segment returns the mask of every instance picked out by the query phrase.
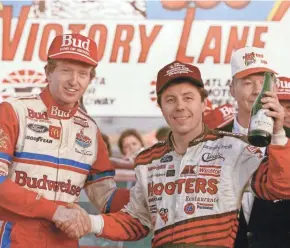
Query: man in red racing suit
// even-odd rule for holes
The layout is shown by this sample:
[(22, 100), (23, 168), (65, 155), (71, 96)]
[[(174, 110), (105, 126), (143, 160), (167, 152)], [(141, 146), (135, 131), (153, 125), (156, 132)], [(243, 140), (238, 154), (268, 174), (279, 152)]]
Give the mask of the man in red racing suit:
[(122, 208), (129, 200), (129, 192), (117, 188), (113, 178), (115, 172), (109, 160), (104, 142), (96, 123), (79, 106), (78, 102), (90, 82), (94, 77), (97, 64), (97, 47), (93, 40), (78, 34), (59, 35), (54, 39), (49, 49), (46, 70), (48, 85), (40, 95), (23, 98), (16, 98), (0, 104), (0, 243), (0, 247), (39, 248), (43, 247), (50, 248), (78, 247), (78, 241), (70, 238), (60, 230), (56, 228), (54, 222), (72, 218), (81, 218), (80, 211), (63, 207), (70, 203), (78, 202), (81, 190), (84, 189), (92, 203), (103, 213), (116, 211)]

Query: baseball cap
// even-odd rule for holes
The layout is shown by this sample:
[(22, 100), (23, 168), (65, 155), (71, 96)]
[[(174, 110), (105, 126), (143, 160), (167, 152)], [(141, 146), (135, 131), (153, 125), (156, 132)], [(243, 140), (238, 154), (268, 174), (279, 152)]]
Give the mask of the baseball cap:
[(232, 77), (241, 78), (245, 77), (251, 74), (262, 72), (271, 72), (277, 74), (274, 70), (271, 69), (273, 68), (269, 63), (269, 62), (266, 57), (264, 49), (259, 48), (255, 47), (245, 47), (240, 49), (239, 49), (232, 54), (231, 61), (231, 65)]
[(278, 76), (276, 86), (277, 84), (277, 90), (276, 94), (277, 94), (279, 100), (286, 100), (290, 101), (290, 78), (286, 77), (279, 77)]
[(185, 78), (183, 79), (188, 80), (194, 84), (199, 87), (204, 87), (203, 81), (202, 80), (200, 71), (197, 67), (190, 64), (186, 64), (178, 61), (175, 61), (165, 66), (161, 69), (159, 71), (157, 76), (156, 91), (158, 95), (162, 90), (167, 85), (173, 81), (180, 78)]
[(64, 35), (59, 35), (55, 37), (50, 46), (48, 52), (48, 58), (55, 59), (69, 59), (78, 61), (86, 63), (95, 66), (97, 65), (97, 46), (94, 40), (91, 39), (80, 34), (62, 34)]

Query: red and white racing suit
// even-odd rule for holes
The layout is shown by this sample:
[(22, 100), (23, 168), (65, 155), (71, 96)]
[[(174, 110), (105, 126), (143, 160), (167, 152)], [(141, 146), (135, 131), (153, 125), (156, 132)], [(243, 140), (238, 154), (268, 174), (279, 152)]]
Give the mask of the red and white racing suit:
[(100, 236), (114, 240), (137, 240), (146, 236), (151, 229), (154, 235), (152, 242), (152, 247), (184, 247), (188, 244), (192, 247), (233, 247), (238, 227), (238, 222), (237, 218), (241, 203), (243, 192), (247, 190), (253, 191), (256, 196), (266, 199), (272, 199), (290, 198), (290, 170), (289, 163), (290, 143), (283, 134), (283, 145), (269, 145), (269, 157), (265, 158), (258, 148), (249, 145), (242, 138), (230, 133), (206, 129), (202, 135), (191, 142), (186, 152), (183, 156), (177, 154), (174, 150), (171, 142), (159, 143), (139, 154), (136, 159), (136, 167), (137, 183), (131, 190), (129, 204), (120, 212), (106, 215), (96, 216), (97, 220), (103, 219), (103, 225), (99, 224)]
[(72, 109), (61, 109), (53, 100), (47, 87), (40, 95), (26, 98), (14, 99), (0, 104), (0, 228), (0, 247), (10, 247), (33, 248), (78, 247), (78, 241), (70, 239), (53, 225), (52, 217), (56, 209), (60, 204), (65, 205), (79, 200), (80, 192), (84, 187), (90, 200), (97, 208), (103, 212), (115, 211), (120, 209), (129, 201), (129, 193), (117, 189), (113, 178), (115, 172), (109, 160), (104, 142), (96, 123), (77, 106)]

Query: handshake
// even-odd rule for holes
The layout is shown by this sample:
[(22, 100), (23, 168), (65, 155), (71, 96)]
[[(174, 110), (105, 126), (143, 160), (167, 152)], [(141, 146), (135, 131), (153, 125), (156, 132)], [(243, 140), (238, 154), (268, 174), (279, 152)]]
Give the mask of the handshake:
[(58, 207), (53, 216), (52, 220), (55, 224), (57, 228), (58, 228), (64, 232), (68, 235), (68, 237), (75, 239), (78, 239), (87, 234), (91, 232), (92, 232), (92, 225), (91, 220), (87, 212), (79, 206), (75, 204), (69, 204), (67, 207), (61, 206)]

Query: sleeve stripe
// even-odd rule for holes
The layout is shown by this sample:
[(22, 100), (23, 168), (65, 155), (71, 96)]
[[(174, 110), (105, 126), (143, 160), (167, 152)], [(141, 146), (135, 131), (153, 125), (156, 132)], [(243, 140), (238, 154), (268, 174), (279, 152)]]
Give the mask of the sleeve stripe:
[(106, 172), (97, 173), (99, 174), (89, 175), (87, 181), (90, 182), (99, 180), (105, 177), (114, 177), (115, 175), (115, 171), (104, 171)]
[(7, 176), (0, 176), (0, 184), (4, 182), (6, 180)]
[(132, 236), (130, 232), (123, 223), (118, 220), (112, 215), (109, 215), (120, 225), (121, 225), (124, 230), (128, 236), (130, 240), (132, 240)]
[(115, 194), (117, 189), (115, 189), (109, 198), (109, 200), (107, 202), (105, 209), (105, 213), (109, 213), (110, 211), (111, 206), (113, 198), (114, 198)]
[(0, 159), (4, 160), (8, 162), (10, 164), (12, 160), (12, 156), (9, 155), (5, 153), (1, 152), (0, 153)]

